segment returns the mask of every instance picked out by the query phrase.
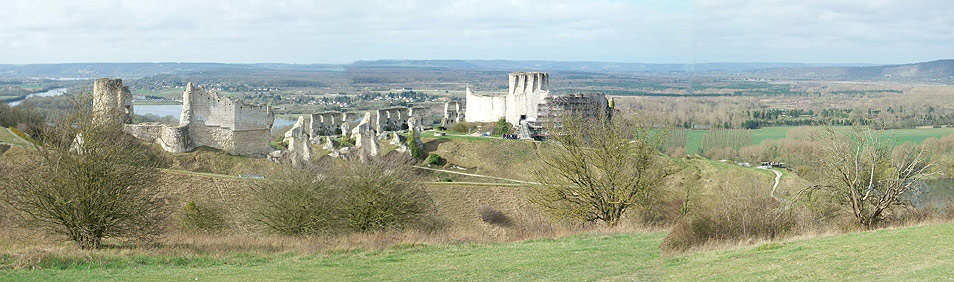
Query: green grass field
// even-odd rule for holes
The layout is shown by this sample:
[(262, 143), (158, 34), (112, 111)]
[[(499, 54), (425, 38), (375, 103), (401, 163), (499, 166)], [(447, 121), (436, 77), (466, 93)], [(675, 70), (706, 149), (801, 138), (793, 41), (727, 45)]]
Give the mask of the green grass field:
[[(879, 131), (880, 133), (890, 137), (899, 144), (907, 142), (919, 143), (930, 137), (939, 138), (947, 135), (954, 134), (954, 128), (926, 128), (924, 129), (899, 129)], [(758, 129), (752, 130), (752, 134), (753, 144), (759, 144), (766, 140), (773, 140), (782, 139), (788, 137), (789, 130), (797, 128), (798, 127), (766, 127)], [(703, 137), (705, 130), (689, 130), (687, 134), (687, 142), (686, 146), (687, 152), (696, 152), (701, 148)], [(844, 126), (834, 127), (835, 131), (849, 131), (852, 127)]]
[(935, 225), (874, 231), (773, 243), (668, 257), (660, 255), (658, 247), (665, 233), (653, 233), (610, 235), (580, 235), (557, 239), (547, 239), (510, 243), (466, 244), (398, 247), (379, 251), (360, 251), (302, 255), (287, 254), (266, 256), (200, 257), (181, 258), (167, 257), (134, 257), (119, 261), (91, 264), (62, 264), (36, 270), (0, 270), (0, 281), (103, 281), (176, 281), (195, 280), (236, 281), (307, 280), (336, 281), (351, 280), (374, 281), (441, 281), (452, 280), (509, 281), (596, 280), (737, 281), (844, 280), (863, 281), (935, 280), (949, 279), (954, 274), (954, 224)]

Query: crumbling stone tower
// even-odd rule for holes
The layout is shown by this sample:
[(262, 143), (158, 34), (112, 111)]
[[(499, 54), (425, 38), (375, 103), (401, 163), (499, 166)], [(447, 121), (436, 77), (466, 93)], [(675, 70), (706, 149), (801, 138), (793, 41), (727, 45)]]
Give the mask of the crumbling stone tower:
[(537, 109), (538, 105), (544, 103), (544, 99), (549, 96), (548, 81), (548, 74), (543, 72), (517, 72), (509, 74), (509, 91), (507, 97), (507, 101), (506, 120), (514, 126), (518, 126), (521, 120), (535, 121), (538, 114)]
[(95, 119), (102, 121), (107, 121), (114, 120), (126, 124), (131, 123), (133, 115), (132, 95), (128, 87), (124, 85), (121, 79), (98, 78), (94, 81), (93, 96), (93, 114)]

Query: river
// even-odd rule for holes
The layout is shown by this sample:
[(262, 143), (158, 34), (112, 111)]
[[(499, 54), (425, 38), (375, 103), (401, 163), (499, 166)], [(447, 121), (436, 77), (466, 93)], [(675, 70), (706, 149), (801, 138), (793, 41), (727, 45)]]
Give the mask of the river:
[(24, 100), (33, 97), (46, 97), (62, 95), (62, 94), (66, 93), (67, 88), (55, 88), (57, 89), (53, 89), (43, 92), (31, 94), (26, 96), (22, 99), (14, 101), (7, 103), (11, 106), (15, 106), (19, 104)]

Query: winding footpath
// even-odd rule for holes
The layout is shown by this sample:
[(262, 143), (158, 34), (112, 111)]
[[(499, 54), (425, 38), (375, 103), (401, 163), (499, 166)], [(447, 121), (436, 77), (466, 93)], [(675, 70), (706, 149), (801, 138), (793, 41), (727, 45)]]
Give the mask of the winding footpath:
[(780, 201), (775, 195), (776, 190), (779, 185), (780, 179), (782, 175), (783, 174), (779, 171), (774, 169), (768, 169), (776, 174), (776, 176), (774, 180), (774, 184), (770, 193), (770, 196), (775, 199), (775, 200), (780, 202)]
[(491, 176), (475, 174), (461, 172), (441, 169), (437, 169), (420, 166), (413, 166), (414, 168), (442, 172), (468, 176), (494, 179), (508, 181), (525, 184), (539, 184), (539, 183), (506, 178)]
[(22, 144), (4, 142), (0, 141), (0, 144), (6, 144), (14, 146), (22, 146), (26, 147), (28, 146), (32, 146), (32, 143), (31, 143), (13, 132), (13, 131), (8, 128), (3, 128), (1, 129), (6, 130), (9, 135), (13, 136), (14, 139), (18, 140)]

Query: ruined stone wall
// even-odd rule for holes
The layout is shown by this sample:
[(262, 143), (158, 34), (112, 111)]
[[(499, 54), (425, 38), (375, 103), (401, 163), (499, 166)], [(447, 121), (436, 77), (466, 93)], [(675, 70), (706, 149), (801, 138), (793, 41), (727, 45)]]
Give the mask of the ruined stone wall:
[(307, 121), (305, 129), (311, 139), (319, 136), (331, 136), (340, 134), (340, 127), (344, 120), (344, 113), (340, 112), (323, 112), (309, 115), (309, 121)]
[[(189, 83), (183, 93), (183, 104), (179, 126), (171, 126), (155, 123), (147, 123), (135, 125), (126, 125), (123, 130), (136, 138), (160, 144), (166, 151), (177, 153), (188, 152), (199, 146), (206, 146), (219, 149), (231, 154), (247, 156), (265, 156), (273, 150), (270, 145), (270, 131), (275, 117), (269, 107), (264, 105), (251, 105), (220, 96), (215, 91), (206, 91)], [(123, 89), (118, 94), (129, 93), (127, 88), (118, 80), (112, 81), (103, 79), (104, 89)], [(107, 99), (108, 95), (101, 94), (100, 105), (107, 105), (117, 101)], [(101, 91), (101, 93), (112, 93), (116, 91)], [(131, 99), (127, 99), (130, 103), (129, 108), (131, 111)], [(117, 88), (115, 81), (119, 83)]]
[(377, 115), (374, 119), (373, 125), (376, 132), (380, 133), (388, 131), (398, 131), (406, 129), (406, 123), (409, 116), (409, 108), (397, 107), (393, 107), (391, 108), (386, 108), (377, 110)]
[(408, 109), (408, 118), (412, 117), (416, 117), (423, 129), (428, 129), (433, 128), (434, 121), (432, 116), (430, 114), (430, 109), (425, 107), (418, 106), (412, 107)]
[(498, 96), (482, 95), (476, 94), (467, 87), (465, 96), (466, 100), (465, 106), (466, 110), (465, 120), (469, 122), (495, 122), (506, 117), (507, 109), (507, 96), (500, 95)]
[(548, 81), (548, 74), (541, 72), (517, 72), (509, 74), (509, 89), (506, 102), (507, 106), (506, 115), (506, 120), (515, 126), (519, 125), (520, 120), (525, 119), (529, 121), (536, 121), (538, 113), (538, 106), (544, 103), (545, 98), (549, 96)]
[(124, 131), (134, 137), (148, 142), (152, 142), (159, 138), (162, 131), (162, 128), (166, 126), (159, 123), (145, 123), (141, 124), (128, 124), (124, 125)]
[(442, 126), (448, 126), (452, 124), (460, 122), (461, 112), (461, 106), (459, 102), (455, 101), (450, 101), (445, 103), (444, 108), (444, 113), (442, 121)]
[(187, 152), (193, 149), (187, 128), (170, 126), (158, 123), (145, 123), (141, 124), (128, 124), (124, 125), (124, 131), (134, 137), (149, 142), (154, 142), (158, 144), (165, 150), (169, 152), (178, 153)]

